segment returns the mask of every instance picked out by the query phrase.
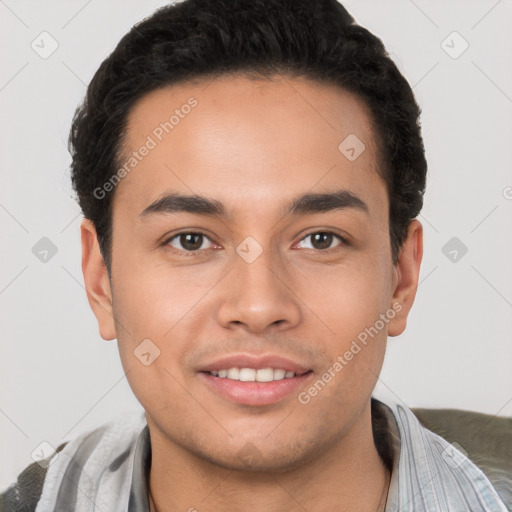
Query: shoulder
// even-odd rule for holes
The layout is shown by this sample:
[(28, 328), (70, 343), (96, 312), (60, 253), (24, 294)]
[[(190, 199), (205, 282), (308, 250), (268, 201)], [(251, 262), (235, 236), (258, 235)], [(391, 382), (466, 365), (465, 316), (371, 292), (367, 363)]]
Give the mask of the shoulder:
[(52, 459), (69, 443), (65, 442), (58, 446), (55, 452), (50, 456), (46, 458), (28, 465), (18, 476), (16, 482), (11, 485), (0, 494), (0, 512), (12, 512), (16, 511), (31, 512), (35, 511), (38, 502), (40, 497), (47, 471)]
[(441, 409), (411, 408), (413, 413), (424, 427), (445, 439), (470, 459), (484, 473), (504, 502), (508, 505), (512, 505), (512, 418), (492, 415), (472, 411), (453, 409)]
[(83, 472), (87, 469), (85, 462), (95, 464), (95, 469), (99, 469), (102, 463), (107, 461), (110, 454), (116, 453), (116, 448), (130, 446), (145, 422), (144, 412), (132, 412), (118, 415), (110, 420), (94, 428), (89, 429), (70, 440), (61, 443), (53, 454), (46, 458), (30, 464), (18, 475), (16, 481), (0, 493), (0, 512), (34, 512), (39, 502), (54, 502), (64, 475), (68, 467), (75, 466), (73, 471), (80, 467), (80, 473), (84, 473), (84, 478), (90, 479), (88, 474)]

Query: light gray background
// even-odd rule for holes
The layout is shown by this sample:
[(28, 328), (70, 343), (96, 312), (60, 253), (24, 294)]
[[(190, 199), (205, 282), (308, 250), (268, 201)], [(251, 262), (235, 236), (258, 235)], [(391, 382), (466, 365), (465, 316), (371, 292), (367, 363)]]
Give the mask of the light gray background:
[[(412, 85), (423, 112), (422, 121), (429, 171), (425, 206), (419, 218), (424, 227), (424, 255), (417, 298), (404, 335), (389, 339), (387, 356), (375, 396), (392, 395), (409, 406), (460, 408), (512, 416), (512, 138), (511, 1), (354, 0), (343, 3), (359, 22), (383, 39), (392, 57)], [(67, 170), (70, 160), (66, 146), (71, 117), (96, 69), (130, 27), (166, 1), (89, 0), (31, 1), (0, 0), (1, 74), (0, 78), (1, 182), (0, 192), (1, 250), (0, 283), (1, 333), (0, 488), (7, 487), (32, 460), (31, 453), (44, 440), (55, 446), (123, 412), (142, 409), (130, 390), (120, 363), (116, 342), (103, 342), (83, 288), (79, 231), (80, 210), (74, 201)], [(469, 48), (455, 60), (446, 53), (441, 43), (455, 30), (469, 43)], [(48, 59), (41, 58), (30, 46), (46, 30), (60, 45)], [(31, 248), (44, 236), (56, 245), (58, 252), (45, 264), (35, 257)], [(469, 249), (454, 263), (441, 250), (455, 236)], [(461, 48), (461, 40), (447, 39), (454, 52)]]

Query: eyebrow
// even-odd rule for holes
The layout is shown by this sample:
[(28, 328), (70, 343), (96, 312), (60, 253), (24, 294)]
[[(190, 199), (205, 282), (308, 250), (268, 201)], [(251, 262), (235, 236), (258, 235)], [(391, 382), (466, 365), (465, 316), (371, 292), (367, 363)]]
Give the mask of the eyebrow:
[[(340, 189), (332, 192), (316, 193), (306, 193), (295, 198), (284, 207), (283, 217), (294, 215), (302, 215), (327, 212), (345, 209), (354, 209), (369, 214), (369, 207), (362, 199), (355, 194), (347, 190)], [(198, 195), (184, 195), (177, 193), (169, 193), (153, 202), (140, 213), (139, 217), (144, 218), (154, 214), (168, 214), (184, 212), (201, 215), (212, 216), (229, 217), (223, 204), (217, 200)]]

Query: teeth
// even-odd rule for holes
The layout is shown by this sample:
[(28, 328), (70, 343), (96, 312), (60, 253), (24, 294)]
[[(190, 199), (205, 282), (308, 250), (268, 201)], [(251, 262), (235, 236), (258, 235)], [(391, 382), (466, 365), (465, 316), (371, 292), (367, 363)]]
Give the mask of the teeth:
[(265, 368), (256, 370), (252, 368), (239, 368), (235, 367), (228, 369), (223, 369), (216, 371), (212, 371), (211, 374), (217, 377), (246, 382), (269, 382), (294, 377), (296, 373), (282, 369)]
[(273, 378), (275, 380), (281, 380), (285, 378), (286, 371), (281, 369), (274, 369)]
[(255, 369), (247, 368), (241, 368), (239, 374), (239, 380), (242, 381), (255, 381), (256, 379), (256, 371)]
[(255, 377), (256, 381), (261, 382), (269, 382), (274, 380), (273, 371), (274, 370), (270, 368), (267, 368), (263, 369), (257, 369)]
[(227, 371), (227, 378), (235, 380), (239, 380), (239, 378), (240, 370), (237, 368), (232, 368)]

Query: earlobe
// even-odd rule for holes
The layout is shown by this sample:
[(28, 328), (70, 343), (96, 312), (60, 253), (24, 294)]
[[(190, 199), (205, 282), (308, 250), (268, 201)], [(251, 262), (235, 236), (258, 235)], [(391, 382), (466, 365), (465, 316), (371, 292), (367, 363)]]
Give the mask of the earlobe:
[(408, 316), (414, 302), (418, 284), (419, 275), (423, 252), (423, 229), (421, 223), (415, 218), (410, 224), (408, 230), (408, 235), (400, 250), (399, 257), (394, 269), (396, 285), (394, 289), (392, 300), (390, 306), (397, 311), (396, 316), (388, 323), (388, 336), (398, 336), (405, 330)]
[(87, 297), (92, 310), (97, 319), (101, 337), (106, 340), (112, 340), (116, 338), (115, 325), (113, 316), (112, 299), (112, 293), (108, 273), (102, 258), (94, 225), (90, 220), (84, 218), (81, 224), (82, 268)]

